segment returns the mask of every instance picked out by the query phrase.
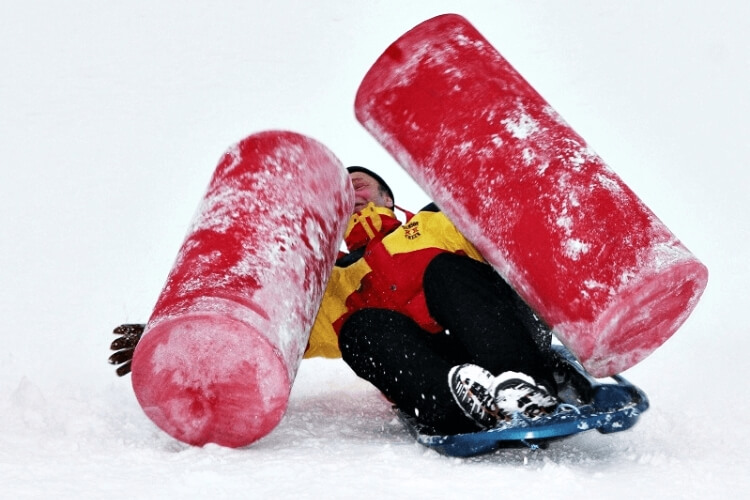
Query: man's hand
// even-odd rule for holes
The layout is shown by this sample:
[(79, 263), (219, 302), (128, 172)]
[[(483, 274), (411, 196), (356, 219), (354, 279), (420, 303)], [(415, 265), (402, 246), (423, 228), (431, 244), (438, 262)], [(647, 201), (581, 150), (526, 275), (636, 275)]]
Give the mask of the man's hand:
[(112, 342), (110, 346), (111, 350), (117, 351), (109, 357), (109, 363), (119, 365), (116, 370), (117, 376), (123, 376), (131, 372), (131, 363), (133, 356), (134, 350), (142, 335), (146, 324), (124, 324), (114, 328), (113, 333), (120, 336)]

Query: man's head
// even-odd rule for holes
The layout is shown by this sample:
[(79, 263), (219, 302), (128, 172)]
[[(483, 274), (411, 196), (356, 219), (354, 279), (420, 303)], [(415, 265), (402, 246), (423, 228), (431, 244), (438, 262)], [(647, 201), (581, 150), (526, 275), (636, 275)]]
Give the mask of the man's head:
[(354, 212), (359, 211), (372, 202), (377, 206), (382, 206), (392, 209), (394, 206), (394, 198), (392, 190), (380, 176), (368, 169), (360, 166), (351, 166), (347, 167), (355, 194), (355, 203)]

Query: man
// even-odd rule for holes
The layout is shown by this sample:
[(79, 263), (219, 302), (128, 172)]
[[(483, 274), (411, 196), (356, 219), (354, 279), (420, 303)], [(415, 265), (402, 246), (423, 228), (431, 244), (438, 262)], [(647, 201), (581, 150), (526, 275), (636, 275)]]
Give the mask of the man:
[(354, 213), (358, 212), (365, 208), (370, 202), (377, 206), (393, 209), (394, 205), (393, 193), (383, 179), (373, 172), (363, 167), (353, 166), (347, 168), (355, 195), (355, 200)]
[[(337, 259), (312, 331), (305, 356), (341, 357), (359, 376), (371, 382), (403, 411), (422, 424), (442, 433), (466, 432), (495, 426), (518, 412), (532, 419), (555, 409), (554, 380), (544, 352), (551, 335), (532, 312), (433, 203), (413, 215), (407, 212), (404, 224), (395, 217), (394, 193), (381, 177), (365, 167), (348, 167), (355, 194), (355, 207), (344, 237), (349, 252)], [(136, 325), (123, 325), (114, 331), (124, 336), (113, 343), (112, 349), (124, 349), (110, 357), (110, 363), (128, 363), (140, 334)], [(117, 369), (120, 375), (129, 372), (129, 367)]]

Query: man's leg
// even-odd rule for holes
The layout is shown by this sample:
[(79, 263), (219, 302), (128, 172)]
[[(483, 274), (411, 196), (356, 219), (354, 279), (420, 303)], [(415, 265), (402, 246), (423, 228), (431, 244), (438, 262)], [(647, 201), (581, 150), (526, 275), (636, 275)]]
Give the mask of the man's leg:
[(361, 377), (369, 381), (374, 385), (401, 410), (417, 418), (419, 422), (444, 433), (471, 432), (478, 428), (463, 412), (455, 402), (449, 388), (448, 373), (451, 367), (463, 361), (461, 356), (442, 334), (431, 334), (423, 330), (411, 319), (397, 312), (381, 309), (364, 309), (353, 314), (342, 327), (339, 338), (339, 344), (344, 361)]
[(476, 364), (497, 375), (505, 371), (514, 371), (524, 373), (555, 390), (554, 381), (546, 357), (534, 340), (533, 313), (520, 299), (512, 288), (488, 265), (464, 256), (446, 253), (436, 256), (426, 269), (423, 283), (427, 304), (431, 314), (470, 355), (470, 362)]

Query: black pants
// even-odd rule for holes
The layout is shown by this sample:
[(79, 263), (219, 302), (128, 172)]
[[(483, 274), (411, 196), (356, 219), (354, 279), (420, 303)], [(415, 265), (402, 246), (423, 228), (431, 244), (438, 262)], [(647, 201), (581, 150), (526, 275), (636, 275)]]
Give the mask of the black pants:
[(544, 351), (549, 342), (551, 334), (503, 279), (488, 265), (463, 256), (445, 253), (434, 258), (425, 271), (423, 283), (427, 304), (431, 314), (445, 329), (443, 333), (432, 334), (420, 328), (416, 322), (398, 312), (382, 309), (365, 309), (355, 312), (341, 328), (339, 343), (344, 360), (359, 376), (371, 382), (403, 411), (417, 418), (420, 423), (444, 433), (467, 432), (477, 429), (456, 404), (449, 390), (448, 373), (451, 367), (464, 363), (475, 363), (496, 375), (509, 370), (525, 373), (554, 388), (554, 382)]

